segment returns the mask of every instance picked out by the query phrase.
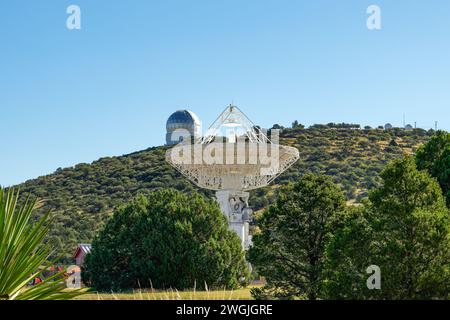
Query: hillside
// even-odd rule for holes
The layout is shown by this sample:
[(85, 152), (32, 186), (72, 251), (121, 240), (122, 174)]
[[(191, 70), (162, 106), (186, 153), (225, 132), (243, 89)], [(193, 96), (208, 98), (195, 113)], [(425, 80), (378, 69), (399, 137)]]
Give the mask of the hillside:
[[(58, 169), (52, 174), (28, 181), (19, 186), (23, 193), (29, 193), (45, 201), (42, 211), (50, 209), (54, 211), (56, 220), (51, 232), (50, 241), (58, 248), (56, 256), (62, 255), (67, 262), (78, 243), (91, 241), (98, 229), (110, 215), (114, 207), (123, 203), (140, 193), (145, 193), (156, 188), (171, 187), (188, 192), (197, 188), (184, 178), (165, 162), (164, 157), (166, 147), (155, 147), (146, 150), (122, 156), (102, 158), (90, 164), (79, 164), (70, 168)], [(367, 189), (379, 184), (378, 174), (387, 162), (406, 153), (413, 153), (422, 143), (426, 142), (432, 133), (419, 129), (408, 131), (397, 129), (387, 131), (376, 129), (357, 129), (345, 127), (330, 127), (330, 125), (316, 125), (306, 129), (297, 124), (294, 128), (283, 129), (281, 136), (281, 143), (297, 147), (300, 152), (301, 159), (278, 179), (276, 184), (252, 192), (250, 204), (257, 210), (266, 206), (273, 200), (278, 184), (296, 179), (306, 171), (319, 172), (332, 176), (333, 180), (342, 186), (350, 203), (358, 202), (367, 195)], [(206, 194), (212, 197), (212, 192), (201, 190)]]

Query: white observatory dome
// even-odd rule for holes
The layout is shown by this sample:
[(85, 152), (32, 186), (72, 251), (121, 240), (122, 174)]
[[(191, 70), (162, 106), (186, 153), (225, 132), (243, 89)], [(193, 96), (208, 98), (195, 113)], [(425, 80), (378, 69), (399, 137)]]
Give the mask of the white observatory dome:
[(178, 110), (171, 115), (168, 119), (166, 125), (166, 144), (171, 145), (176, 144), (182, 141), (188, 137), (198, 137), (200, 133), (200, 121), (196, 114), (191, 111), (187, 110)]

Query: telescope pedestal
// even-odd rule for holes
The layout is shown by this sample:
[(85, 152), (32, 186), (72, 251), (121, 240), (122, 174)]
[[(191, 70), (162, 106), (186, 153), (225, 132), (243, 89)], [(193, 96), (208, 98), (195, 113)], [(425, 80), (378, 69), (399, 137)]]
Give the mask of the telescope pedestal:
[(251, 221), (252, 209), (248, 205), (249, 192), (234, 190), (221, 190), (216, 192), (216, 197), (222, 211), (228, 220), (229, 228), (236, 232), (241, 240), (242, 247), (246, 250), (251, 246), (251, 238), (249, 234), (249, 222)]

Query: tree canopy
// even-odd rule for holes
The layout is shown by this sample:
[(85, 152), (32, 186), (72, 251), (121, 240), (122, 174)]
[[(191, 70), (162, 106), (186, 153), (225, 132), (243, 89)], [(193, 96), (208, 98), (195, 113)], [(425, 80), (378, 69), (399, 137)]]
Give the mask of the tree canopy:
[(170, 288), (182, 289), (193, 288), (197, 283), (197, 288), (204, 288), (205, 284), (210, 287), (235, 288), (248, 282), (248, 267), (237, 234), (229, 230), (226, 219), (221, 212), (217, 203), (213, 200), (207, 200), (198, 193), (185, 194), (171, 189), (161, 189), (150, 193), (147, 197), (140, 196), (124, 206), (119, 207), (93, 242), (91, 252), (86, 258), (82, 274), (84, 280), (98, 290), (119, 290), (139, 287)]
[[(353, 210), (346, 218), (334, 234), (331, 243), (327, 249), (329, 280), (327, 284), (327, 296), (333, 298), (372, 298), (395, 299), (418, 299), (447, 298), (450, 291), (449, 281), (450, 249), (450, 225), (449, 214), (438, 183), (426, 172), (417, 170), (414, 158), (409, 156), (391, 162), (382, 173), (383, 185), (370, 192), (369, 201), (365, 207)], [(363, 279), (367, 279), (366, 268), (371, 265), (377, 265), (381, 270), (381, 290), (368, 290)]]
[(416, 157), (417, 161), (417, 165), (420, 170), (426, 170), (434, 177), (438, 180), (444, 194), (446, 198), (447, 204), (450, 208), (450, 134), (443, 131), (438, 131), (436, 135), (432, 137), (430, 141), (418, 149)]
[[(172, 188), (188, 193), (196, 190), (210, 197), (214, 194), (207, 190), (200, 190), (182, 176), (165, 161), (164, 155), (167, 147), (161, 146), (117, 157), (104, 157), (90, 164), (82, 163), (71, 167), (58, 169), (52, 174), (28, 181), (19, 186), (23, 194), (29, 194), (43, 200), (43, 207), (36, 211), (36, 215), (40, 216), (51, 209), (55, 216), (54, 226), (49, 232), (48, 242), (55, 248), (55, 257), (63, 257), (63, 262), (71, 263), (72, 255), (78, 243), (90, 243), (117, 206), (127, 203), (139, 194), (147, 194), (152, 190), (160, 188)], [(358, 203), (368, 195), (368, 190), (380, 184), (379, 174), (386, 163), (407, 153), (414, 153), (421, 144), (427, 141), (432, 133), (419, 129), (408, 131), (396, 128), (389, 130), (358, 130), (342, 126), (330, 128), (326, 126), (322, 128), (297, 126), (293, 128), (284, 128), (280, 135), (280, 143), (298, 148), (301, 159), (279, 177), (272, 186), (252, 191), (249, 204), (256, 210), (264, 209), (276, 199), (272, 187), (296, 181), (304, 174), (308, 172), (327, 175), (344, 190), (347, 200)], [(396, 142), (396, 146), (388, 146), (393, 138)]]
[(310, 299), (317, 299), (320, 295), (324, 280), (324, 257), (325, 249), (337, 218), (345, 205), (344, 196), (328, 177), (308, 174), (295, 184), (290, 184), (282, 189), (276, 202), (267, 209), (258, 221), (258, 226), (262, 231), (253, 236), (253, 244), (248, 253), (249, 260), (253, 265), (267, 280), (267, 285), (261, 290), (254, 290), (255, 297), (266, 297), (271, 296), (287, 298), (300, 297), (306, 297)]

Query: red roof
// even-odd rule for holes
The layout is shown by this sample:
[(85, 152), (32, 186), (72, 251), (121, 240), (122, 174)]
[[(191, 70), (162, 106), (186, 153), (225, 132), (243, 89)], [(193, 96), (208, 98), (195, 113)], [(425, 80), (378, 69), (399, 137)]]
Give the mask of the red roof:
[(73, 256), (73, 258), (74, 258), (78, 257), (81, 253), (85, 255), (91, 251), (91, 244), (79, 244)]

